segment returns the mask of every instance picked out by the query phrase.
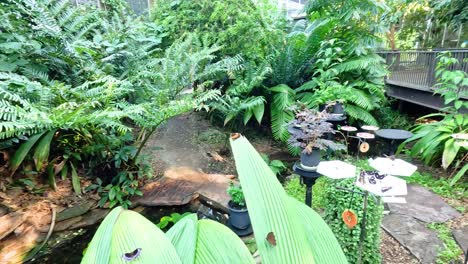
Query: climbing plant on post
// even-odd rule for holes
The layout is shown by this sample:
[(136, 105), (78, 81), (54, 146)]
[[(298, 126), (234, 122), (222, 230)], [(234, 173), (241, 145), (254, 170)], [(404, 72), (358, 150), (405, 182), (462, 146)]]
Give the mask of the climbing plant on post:
[[(324, 219), (332, 230), (341, 246), (350, 264), (359, 263), (359, 258), (360, 250), (359, 246), (361, 231), (365, 231), (363, 242), (361, 256), (361, 263), (381, 263), (380, 244), (380, 237), (381, 233), (380, 225), (382, 220), (383, 206), (378, 199), (373, 199), (371, 195), (368, 198), (365, 230), (361, 230), (361, 222), (363, 218), (363, 206), (365, 197), (359, 194), (339, 189), (337, 188), (342, 188), (359, 192), (362, 190), (355, 186), (355, 178), (329, 181), (328, 188), (325, 199), (325, 210)], [(357, 224), (350, 228), (343, 220), (342, 216), (345, 210), (352, 210), (357, 216)]]

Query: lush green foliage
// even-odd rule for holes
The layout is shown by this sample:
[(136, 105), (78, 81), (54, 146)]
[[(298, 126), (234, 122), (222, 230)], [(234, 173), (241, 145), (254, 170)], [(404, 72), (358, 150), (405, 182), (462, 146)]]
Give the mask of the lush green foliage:
[(240, 185), (238, 186), (237, 186), (232, 182), (231, 182), (229, 187), (227, 190), (228, 195), (231, 197), (231, 202), (238, 206), (242, 208), (245, 208), (246, 206), (244, 194)]
[[(119, 6), (98, 10), (88, 7), (74, 7), (67, 0), (57, 1), (45, 0), (37, 1), (4, 1), (0, 10), (3, 23), (0, 34), (2, 48), (0, 52), (0, 134), (1, 146), (14, 153), (10, 168), (12, 176), (21, 168), (29, 168), (30, 161), (34, 162), (36, 173), (48, 175), (50, 186), (55, 187), (55, 175), (60, 173), (63, 180), (70, 173), (75, 191), (80, 194), (81, 190), (78, 174), (85, 172), (102, 180), (91, 189), (97, 189), (102, 195), (101, 205), (109, 200), (111, 205), (120, 204), (128, 207), (128, 197), (138, 193), (138, 178), (149, 175), (139, 155), (144, 144), (159, 125), (171, 117), (195, 108), (203, 108), (203, 102), (218, 97), (218, 91), (202, 92), (211, 87), (214, 81), (240, 69), (240, 57), (215, 58), (219, 46), (206, 46), (197, 36), (189, 35), (175, 41), (161, 52), (160, 46), (163, 36), (161, 27), (126, 15)], [(133, 127), (139, 127), (140, 134), (133, 135)], [(110, 6), (120, 1), (111, 1), (105, 5)]]
[(385, 104), (376, 109), (374, 117), (379, 121), (380, 127), (385, 128), (390, 128), (403, 129), (408, 130), (412, 128), (414, 124), (410, 118), (405, 114), (391, 107), (390, 104)]
[[(321, 217), (311, 209), (288, 196), (266, 163), (243, 136), (231, 142), (240, 180), (245, 189), (253, 227), (255, 231), (256, 241), (263, 263), (345, 263), (346, 260), (336, 240)], [(225, 226), (210, 220), (198, 220), (195, 214), (186, 216), (176, 223), (165, 235), (153, 224), (137, 213), (117, 207), (106, 217), (94, 236), (81, 263), (124, 263), (135, 258), (136, 263), (144, 263), (154, 261), (161, 263), (217, 263), (254, 263), (253, 257), (238, 236)]]
[(160, 220), (160, 221), (157, 225), (157, 227), (161, 229), (165, 229), (168, 225), (172, 224), (176, 224), (178, 222), (183, 218), (191, 214), (190, 212), (186, 212), (182, 214), (177, 213), (173, 213), (168, 216), (163, 216)]
[[(289, 136), (285, 127), (294, 116), (289, 107), (299, 100), (312, 108), (327, 102), (340, 100), (346, 103), (346, 110), (352, 121), (358, 120), (363, 123), (376, 125), (377, 121), (371, 113), (385, 101), (383, 90), (383, 78), (386, 73), (382, 59), (370, 48), (376, 45), (378, 39), (375, 35), (383, 29), (375, 23), (374, 18), (385, 10), (385, 6), (373, 1), (369, 2), (364, 8), (355, 1), (346, 6), (347, 11), (342, 14), (334, 9), (324, 1), (311, 1), (321, 3), (315, 6), (311, 4), (308, 9), (308, 19), (300, 21), (293, 25), (287, 34), (279, 38), (260, 34), (255, 37), (265, 37), (269, 42), (267, 57), (262, 53), (262, 62), (245, 55), (245, 67), (243, 71), (234, 76), (232, 83), (226, 82), (229, 86), (221, 100), (209, 103), (214, 110), (213, 114), (223, 120), (225, 125), (232, 120), (245, 125), (254, 117), (259, 123), (265, 118), (264, 111), (270, 109), (271, 125), (275, 139), (286, 141)], [(281, 24), (271, 22), (272, 32), (283, 29)], [(184, 1), (178, 1), (170, 14), (180, 6), (187, 5)], [(199, 24), (189, 23), (194, 28), (199, 28)], [(224, 6), (218, 2), (212, 2), (216, 6)], [(360, 16), (352, 16), (353, 13)]]
[(463, 253), (459, 246), (453, 237), (452, 233), (449, 227), (445, 223), (439, 224), (441, 223), (431, 223), (426, 226), (431, 229), (437, 231), (439, 239), (443, 242), (444, 249), (439, 249), (436, 261), (437, 264), (450, 263), (461, 261), (460, 257)]
[(161, 0), (154, 3), (155, 8), (152, 12), (152, 16), (155, 23), (164, 27), (166, 33), (163, 40), (163, 45), (169, 46), (175, 40), (188, 32), (193, 32), (202, 38), (207, 45), (218, 45), (222, 47), (219, 52), (221, 58), (225, 56), (235, 56), (240, 55), (248, 61), (255, 63), (261, 63), (271, 52), (273, 46), (283, 34), (279, 27), (283, 23), (273, 5), (266, 1), (237, 0), (215, 1), (205, 0), (199, 1), (177, 0), (171, 0), (167, 1)]
[(269, 167), (275, 175), (279, 176), (283, 172), (287, 169), (286, 165), (280, 160), (270, 160), (269, 156), (267, 154), (263, 153), (261, 153), (262, 159), (267, 163)]
[[(317, 179), (315, 184), (313, 185), (312, 190), (313, 199), (312, 200), (312, 207), (315, 209), (321, 209), (325, 208), (325, 199), (327, 189), (328, 181), (325, 177), (320, 177), (322, 178)], [(296, 199), (301, 202), (305, 202), (305, 198), (306, 186), (302, 184), (299, 176), (295, 175), (295, 176), (286, 182), (284, 185), (285, 190), (288, 195)]]
[[(435, 0), (416, 1), (396, 0), (386, 1), (390, 8), (381, 16), (381, 21), (387, 25), (389, 29), (386, 34), (386, 46), (391, 49), (440, 48), (438, 47), (451, 48), (456, 48), (463, 47), (463, 40), (467, 39), (467, 31), (463, 30), (468, 20), (468, 8), (464, 0), (447, 0), (443, 1)], [(458, 34), (460, 34), (460, 38), (457, 42)]]
[(448, 169), (453, 164), (455, 174), (452, 180), (451, 185), (455, 183), (465, 174), (468, 169), (468, 119), (466, 115), (460, 112), (461, 109), (468, 109), (468, 103), (460, 98), (468, 93), (458, 88), (468, 85), (468, 76), (465, 72), (458, 70), (453, 71), (449, 70), (450, 65), (457, 63), (456, 59), (442, 55), (439, 59), (436, 73), (438, 78), (437, 88), (436, 93), (440, 93), (444, 99), (446, 113), (433, 114), (421, 117), (420, 119), (432, 117), (438, 117), (442, 120), (436, 122), (420, 124), (414, 128), (415, 135), (403, 143), (411, 142), (417, 140), (410, 152), (411, 156), (418, 156), (427, 164), (440, 163), (444, 169)]
[[(345, 110), (352, 120), (358, 120), (363, 123), (376, 125), (378, 123), (371, 113), (385, 101), (383, 86), (383, 78), (386, 73), (382, 59), (372, 51), (370, 47), (375, 46), (379, 39), (374, 35), (382, 30), (381, 26), (373, 20), (375, 15), (385, 11), (385, 6), (371, 0), (365, 5), (361, 5), (356, 1), (347, 1), (339, 4), (334, 1), (310, 1), (307, 9), (309, 21), (299, 21), (293, 27), (272, 61), (273, 77), (268, 80), (268, 85), (272, 86), (273, 98), (271, 105), (272, 120), (272, 130), (275, 138), (283, 140), (288, 139), (285, 124), (292, 120), (292, 115), (288, 109), (294, 102), (298, 100), (312, 108), (328, 102), (339, 101), (346, 103)], [(336, 5), (345, 5), (337, 10)]]
[[(338, 180), (330, 181), (326, 192), (324, 218), (332, 230), (341, 245), (349, 263), (358, 263), (359, 253), (359, 244), (361, 232), (365, 232), (364, 240), (362, 250), (362, 263), (381, 263), (380, 246), (380, 234), (381, 230), (380, 225), (382, 217), (383, 207), (379, 200), (374, 200), (374, 198), (369, 194), (366, 218), (366, 226), (364, 231), (360, 226), (363, 216), (363, 206), (364, 196), (360, 194), (337, 189), (337, 187), (346, 188), (361, 193), (361, 189), (355, 186), (355, 178), (350, 179)], [(358, 224), (353, 229), (349, 229), (344, 223), (342, 219), (342, 212), (347, 209), (353, 210), (357, 214)]]

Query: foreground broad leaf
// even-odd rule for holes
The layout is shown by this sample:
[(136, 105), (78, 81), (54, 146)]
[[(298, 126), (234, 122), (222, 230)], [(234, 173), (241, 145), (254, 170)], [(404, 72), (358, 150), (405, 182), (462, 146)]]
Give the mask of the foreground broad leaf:
[(167, 233), (182, 260), (182, 264), (244, 264), (255, 263), (253, 258), (242, 240), (227, 227), (217, 222), (210, 220), (198, 220), (195, 213), (185, 217), (175, 224)]
[(242, 186), (253, 227), (258, 248), (264, 264), (275, 263), (301, 264), (320, 263), (348, 263), (338, 242), (330, 229), (319, 215), (307, 206), (299, 204), (288, 196), (272, 171), (245, 137), (235, 134), (231, 138), (231, 145), (239, 178)]
[[(114, 208), (100, 225), (91, 242), (81, 263), (84, 264), (92, 264), (143, 263), (178, 264), (182, 263), (179, 258), (175, 249), (169, 240), (162, 231), (157, 228), (154, 224), (139, 214), (129, 210), (125, 210), (121, 207)], [(128, 257), (137, 256), (132, 260), (125, 260), (125, 253)], [(132, 254), (136, 249), (141, 249), (139, 254)]]

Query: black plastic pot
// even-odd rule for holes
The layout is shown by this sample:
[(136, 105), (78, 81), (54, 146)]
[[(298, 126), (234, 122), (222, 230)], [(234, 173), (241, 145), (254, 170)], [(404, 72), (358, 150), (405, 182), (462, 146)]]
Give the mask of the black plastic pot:
[(318, 109), (319, 109), (320, 112), (324, 110), (326, 106), (326, 104), (320, 104)]
[(300, 157), (302, 166), (303, 165), (309, 167), (315, 167), (320, 163), (321, 155), (320, 149), (318, 149), (314, 148), (310, 154), (305, 152), (301, 152), (301, 156)]
[(251, 224), (250, 218), (248, 214), (248, 210), (246, 209), (239, 209), (233, 208), (232, 202), (230, 200), (228, 204), (229, 216), (229, 220), (231, 225), (236, 228), (241, 229), (248, 229)]
[(342, 103), (336, 103), (333, 107), (333, 114), (344, 114), (345, 110), (344, 112), (344, 107)]

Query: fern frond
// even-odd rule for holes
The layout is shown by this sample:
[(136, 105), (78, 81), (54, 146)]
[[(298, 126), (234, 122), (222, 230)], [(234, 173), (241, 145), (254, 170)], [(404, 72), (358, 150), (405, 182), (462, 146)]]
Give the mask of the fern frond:
[(371, 54), (369, 55), (356, 57), (356, 58), (349, 60), (335, 66), (334, 69), (339, 73), (349, 72), (354, 71), (358, 71), (365, 70), (371, 68), (376, 65), (379, 65), (383, 63), (383, 59), (379, 56), (375, 54)]
[(272, 131), (274, 138), (281, 141), (286, 142), (290, 135), (287, 129), (287, 124), (294, 119), (294, 115), (291, 110), (287, 109), (294, 104), (295, 100), (295, 92), (291, 88), (286, 85), (279, 85), (270, 89), (273, 93), (273, 100), (271, 104), (271, 125)]
[(348, 115), (356, 120), (361, 120), (367, 125), (373, 125), (377, 126), (379, 124), (378, 123), (374, 117), (367, 111), (366, 110), (354, 105), (346, 105), (346, 112)]
[(367, 111), (372, 110), (375, 108), (375, 104), (373, 100), (372, 99), (372, 95), (363, 91), (359, 89), (354, 88), (350, 88), (349, 98), (345, 98), (349, 101), (352, 102), (361, 108), (367, 110)]

